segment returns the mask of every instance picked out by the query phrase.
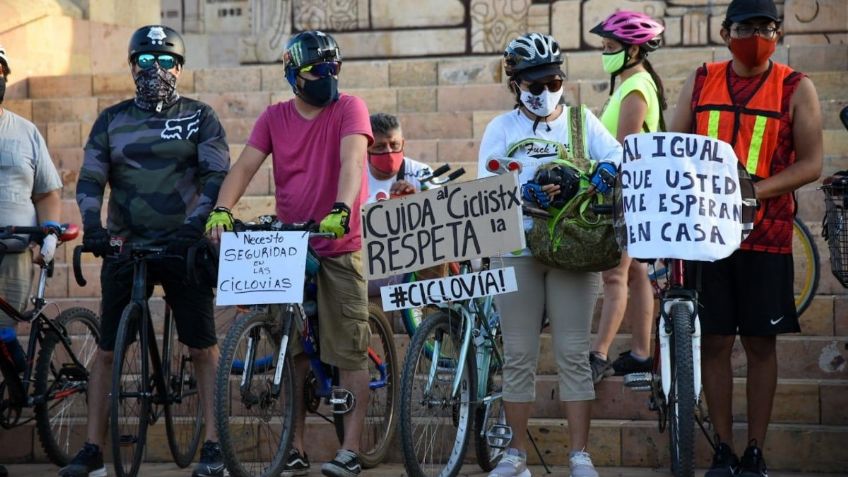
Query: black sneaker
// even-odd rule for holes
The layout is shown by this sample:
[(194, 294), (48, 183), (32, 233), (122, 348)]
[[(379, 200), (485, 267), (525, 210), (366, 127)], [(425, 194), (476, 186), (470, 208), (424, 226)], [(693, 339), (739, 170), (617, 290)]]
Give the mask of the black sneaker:
[(282, 477), (292, 477), (309, 475), (310, 463), (306, 453), (300, 454), (296, 448), (292, 448), (290, 452), (282, 473)]
[(618, 358), (612, 363), (612, 367), (616, 376), (621, 376), (634, 373), (644, 373), (651, 372), (653, 368), (652, 358), (650, 357), (644, 361), (640, 361), (632, 356), (630, 350), (620, 353)]
[(704, 477), (734, 477), (739, 468), (739, 460), (732, 450), (727, 444), (719, 442), (713, 457), (711, 466)]
[(604, 377), (613, 375), (612, 368), (608, 360), (604, 359), (596, 352), (590, 352), (589, 360), (592, 373), (593, 382), (597, 385)]
[(361, 472), (361, 466), (357, 454), (351, 451), (344, 449), (340, 449), (333, 460), (322, 465), (321, 470), (322, 474), (329, 477), (353, 477), (358, 476)]
[(105, 477), (107, 473), (103, 460), (103, 455), (101, 449), (97, 445), (86, 442), (83, 447), (76, 455), (69, 464), (60, 470), (58, 475), (61, 477)]
[(207, 441), (202, 446), (200, 459), (192, 474), (192, 477), (223, 477), (228, 475), (224, 463), (220, 444), (217, 442)]
[(0, 465), (0, 477), (8, 477), (8, 472), (4, 465)]
[(741, 477), (767, 477), (767, 469), (761, 448), (758, 448), (756, 440), (751, 440), (742, 457), (740, 466), (740, 470), (737, 475)]

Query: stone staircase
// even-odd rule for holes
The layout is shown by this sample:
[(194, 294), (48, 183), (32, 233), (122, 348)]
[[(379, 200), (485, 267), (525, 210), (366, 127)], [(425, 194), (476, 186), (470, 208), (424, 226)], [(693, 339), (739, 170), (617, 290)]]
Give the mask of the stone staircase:
[[(811, 184), (798, 192), (800, 215), (815, 235), (821, 259), (822, 276), (816, 298), (801, 320), (804, 334), (779, 337), (779, 383), (766, 450), (771, 470), (846, 472), (848, 460), (843, 448), (848, 432), (848, 292), (831, 277), (826, 244), (820, 239), (822, 208), (821, 193)], [(479, 141), (490, 118), (514, 106), (501, 76), (499, 57), (479, 57), (345, 62), (341, 75), (341, 90), (363, 97), (372, 112), (389, 112), (399, 115), (407, 140), (406, 155), (433, 164), (447, 163), (467, 168), (463, 181), (475, 177)], [(3, 106), (34, 121), (42, 132), (65, 183), (63, 194), (63, 221), (80, 223), (79, 213), (73, 197), (87, 135), (100, 110), (132, 94), (135, 89), (128, 73), (28, 78), (28, 98), (7, 100)], [(658, 433), (656, 415), (647, 409), (647, 394), (626, 390), (620, 378), (607, 378), (598, 387), (589, 446), (597, 466), (668, 466), (667, 435)], [(211, 104), (226, 127), (233, 162), (237, 159), (256, 118), (268, 105), (292, 97), (280, 65), (185, 71), (179, 81), (180, 92)], [(808, 73), (816, 85), (824, 117), (825, 175), (848, 168), (848, 135), (839, 122), (838, 111), (848, 104), (848, 92), (843, 88), (848, 80), (848, 44), (823, 47), (779, 48), (776, 58)], [(536, 404), (531, 422), (532, 431), (548, 464), (566, 464), (567, 424), (558, 403), (555, 369), (550, 350), (550, 336), (543, 336)], [(566, 97), (569, 102), (582, 102), (598, 112), (606, 99), (608, 85), (596, 51), (566, 54)], [(55, 276), (49, 281), (48, 292), (63, 308), (80, 305), (97, 310), (99, 260), (86, 256), (84, 266), (90, 285), (78, 287), (69, 267), (73, 242), (59, 249)], [(651, 59), (665, 83), (667, 96), (673, 104), (687, 75), (703, 62), (728, 58), (724, 48), (668, 48), (651, 55)], [(0, 432), (0, 461), (42, 461), (46, 460), (31, 426)], [(248, 217), (273, 211), (273, 188), (269, 160), (253, 180), (236, 210), (236, 216)], [(745, 360), (741, 347), (734, 351), (736, 439), (740, 445), (745, 439)], [(333, 428), (316, 418), (308, 418), (312, 460), (328, 460), (335, 448)], [(163, 424), (150, 427), (148, 461), (170, 461)], [(609, 353), (612, 357), (629, 347), (629, 331), (626, 322)], [(704, 439), (698, 437), (699, 467), (708, 466), (710, 451)], [(225, 334), (233, 313), (221, 310), (218, 329)], [(398, 326), (397, 347), (403, 355), (409, 341)], [(389, 461), (401, 462), (398, 447), (390, 452)], [(77, 439), (85, 435), (82, 416)], [(161, 299), (157, 297), (155, 310), (161, 309)]]

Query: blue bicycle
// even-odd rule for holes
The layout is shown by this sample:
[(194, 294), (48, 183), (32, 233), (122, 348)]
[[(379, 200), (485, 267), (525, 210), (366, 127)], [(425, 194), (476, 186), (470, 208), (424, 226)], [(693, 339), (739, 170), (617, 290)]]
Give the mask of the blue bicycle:
[[(344, 435), (344, 417), (355, 405), (354, 396), (348, 391), (338, 387), (338, 370), (320, 361), (317, 332), (316, 277), (319, 261), (310, 253), (307, 265), (303, 304), (254, 305), (247, 308), (233, 323), (222, 346), (215, 391), (215, 408), (219, 437), (226, 465), (233, 477), (263, 476), (279, 476), (285, 464), (293, 435), (295, 400), (303, 398), (305, 409), (334, 424), (340, 443)], [(372, 337), (368, 350), (370, 375), (368, 409), (360, 447), (360, 461), (365, 468), (376, 466), (384, 459), (393, 437), (399, 399), (399, 372), (392, 328), (381, 311), (372, 305), (368, 310)], [(299, 339), (310, 364), (310, 371), (300, 393), (296, 394), (294, 367), (287, 353), (290, 339)], [(313, 224), (284, 224), (271, 217), (262, 217), (259, 224), (244, 224), (243, 230), (286, 231), (305, 231), (312, 237), (330, 238), (325, 234), (315, 233)]]

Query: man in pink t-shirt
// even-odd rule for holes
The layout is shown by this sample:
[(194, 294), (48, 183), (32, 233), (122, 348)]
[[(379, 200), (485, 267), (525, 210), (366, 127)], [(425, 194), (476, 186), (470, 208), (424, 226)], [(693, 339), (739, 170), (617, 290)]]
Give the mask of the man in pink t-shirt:
[[(368, 198), (367, 177), (364, 165), (368, 146), (373, 140), (368, 111), (363, 101), (357, 97), (338, 93), (338, 74), (342, 63), (339, 48), (332, 37), (319, 31), (306, 31), (289, 39), (284, 57), (286, 77), (295, 93), (295, 99), (269, 106), (258, 119), (244, 150), (222, 185), (216, 206), (207, 223), (207, 230), (216, 238), (222, 230), (232, 230), (232, 218), (229, 209), (234, 206), (267, 156), (272, 153), (277, 217), (284, 223), (320, 221), (320, 231), (335, 233), (336, 240), (313, 240), (312, 245), (320, 258), (321, 265), (317, 278), (321, 361), (340, 368), (340, 386), (354, 394), (356, 404), (346, 421), (344, 441), (334, 460), (322, 465), (322, 474), (330, 476), (352, 476), (361, 472), (358, 456), (360, 437), (368, 405), (369, 383), (367, 348), (370, 338), (366, 284), (361, 267), (361, 206)], [(295, 432), (284, 475), (307, 475), (310, 463), (304, 451), (303, 431), (305, 427), (303, 400), (296, 399)], [(297, 339), (290, 343), (295, 356), (296, 383), (304, 383), (308, 364)]]

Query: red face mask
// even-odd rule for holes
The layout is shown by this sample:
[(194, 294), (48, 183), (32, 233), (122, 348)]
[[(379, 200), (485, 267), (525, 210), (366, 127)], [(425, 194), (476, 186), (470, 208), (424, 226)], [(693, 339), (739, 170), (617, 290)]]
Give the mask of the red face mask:
[(377, 154), (369, 154), (369, 161), (374, 168), (379, 171), (386, 174), (396, 174), (400, 169), (403, 159), (403, 151), (396, 152), (392, 152)]
[(746, 38), (730, 38), (729, 50), (733, 53), (734, 57), (747, 67), (752, 68), (765, 64), (775, 51), (776, 47), (776, 41), (763, 38), (760, 35), (756, 34)]

